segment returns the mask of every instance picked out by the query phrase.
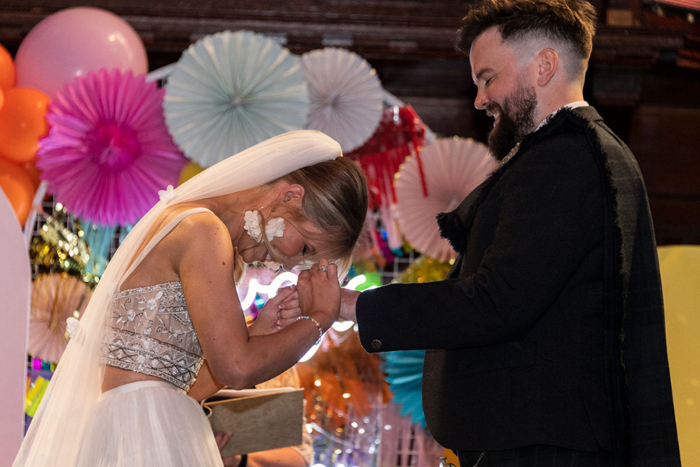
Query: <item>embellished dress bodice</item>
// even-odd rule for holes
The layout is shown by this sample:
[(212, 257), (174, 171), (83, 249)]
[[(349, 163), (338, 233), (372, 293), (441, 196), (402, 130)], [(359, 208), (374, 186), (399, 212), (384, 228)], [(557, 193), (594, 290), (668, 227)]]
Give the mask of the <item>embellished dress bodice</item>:
[(125, 290), (115, 293), (112, 312), (102, 344), (102, 361), (108, 365), (157, 377), (169, 382), (187, 392), (195, 380), (203, 361), (203, 355), (196, 332), (191, 321), (180, 282), (169, 282), (161, 284)]

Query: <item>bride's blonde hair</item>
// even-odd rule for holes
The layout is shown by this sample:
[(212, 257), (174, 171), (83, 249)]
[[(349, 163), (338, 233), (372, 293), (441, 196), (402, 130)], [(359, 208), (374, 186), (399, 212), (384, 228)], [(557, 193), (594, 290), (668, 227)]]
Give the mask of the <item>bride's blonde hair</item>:
[[(270, 183), (276, 183), (282, 180), (292, 184), (302, 185), (305, 192), (301, 211), (295, 210), (276, 212), (273, 217), (282, 217), (296, 228), (307, 238), (317, 240), (318, 250), (312, 255), (307, 255), (302, 258), (290, 258), (280, 252), (263, 235), (263, 240), (274, 258), (288, 267), (308, 267), (322, 258), (328, 259), (338, 265), (339, 274), (344, 277), (351, 264), (354, 247), (363, 229), (368, 207), (368, 190), (363, 172), (352, 160), (342, 157), (299, 169)], [(323, 234), (310, 232), (299, 225), (305, 221), (311, 221)], [(263, 230), (266, 219), (262, 218)]]

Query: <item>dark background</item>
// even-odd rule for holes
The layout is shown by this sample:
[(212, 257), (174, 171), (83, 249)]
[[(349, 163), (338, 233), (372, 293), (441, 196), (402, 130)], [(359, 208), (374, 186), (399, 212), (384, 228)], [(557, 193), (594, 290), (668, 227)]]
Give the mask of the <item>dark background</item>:
[[(206, 35), (225, 30), (244, 29), (271, 35), (296, 54), (328, 46), (345, 47), (363, 56), (375, 67), (385, 89), (410, 105), (433, 131), (442, 137), (456, 135), (484, 141), (492, 120), (473, 108), (475, 88), (471, 80), (468, 59), (454, 49), (455, 33), (470, 1), (462, 0), (217, 0), (94, 0), (88, 3), (69, 0), (0, 0), (0, 41), (13, 55), (30, 29), (49, 14), (73, 6), (94, 6), (107, 9), (127, 20), (140, 35), (147, 49), (151, 71), (177, 61), (185, 47)], [(597, 108), (608, 124), (631, 147), (637, 157), (646, 180), (659, 244), (700, 243), (700, 26), (700, 1), (592, 0), (601, 18), (585, 89), (585, 98)]]

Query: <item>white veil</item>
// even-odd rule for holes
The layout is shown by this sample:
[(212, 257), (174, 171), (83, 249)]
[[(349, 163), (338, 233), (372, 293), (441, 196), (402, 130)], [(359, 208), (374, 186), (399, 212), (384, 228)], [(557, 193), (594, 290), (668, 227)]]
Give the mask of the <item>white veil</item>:
[(86, 421), (90, 412), (100, 397), (105, 366), (99, 360), (103, 330), (109, 315), (114, 292), (119, 288), (132, 261), (154, 222), (168, 205), (223, 195), (266, 184), (300, 168), (340, 157), (342, 153), (339, 144), (329, 137), (317, 131), (303, 130), (291, 132), (272, 138), (220, 162), (189, 180), (173, 191), (171, 186), (161, 194), (161, 199), (136, 225), (118, 249), (105, 271), (82, 317), (77, 331), (69, 343), (53, 376), (21, 447), (13, 466), (74, 466)]

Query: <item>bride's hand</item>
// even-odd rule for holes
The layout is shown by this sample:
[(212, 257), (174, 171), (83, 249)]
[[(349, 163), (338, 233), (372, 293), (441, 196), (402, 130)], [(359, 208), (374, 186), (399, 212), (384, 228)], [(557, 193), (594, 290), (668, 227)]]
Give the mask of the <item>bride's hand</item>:
[(256, 320), (249, 328), (249, 335), (264, 335), (276, 332), (284, 328), (293, 322), (301, 313), (301, 309), (299, 305), (299, 299), (296, 286), (291, 286), (278, 289), (278, 294), (269, 299), (260, 311)]
[[(231, 438), (233, 433), (225, 432), (215, 432), (215, 438), (219, 451), (222, 452)], [(224, 467), (238, 466), (241, 461), (241, 455), (237, 455), (223, 458), (222, 459)]]
[(337, 320), (340, 309), (340, 285), (337, 276), (337, 266), (325, 260), (321, 260), (318, 265), (314, 265), (310, 270), (302, 272), (299, 276), (298, 285), (299, 303), (303, 314), (311, 317), (320, 322), (324, 330), (331, 326), (333, 322)]

